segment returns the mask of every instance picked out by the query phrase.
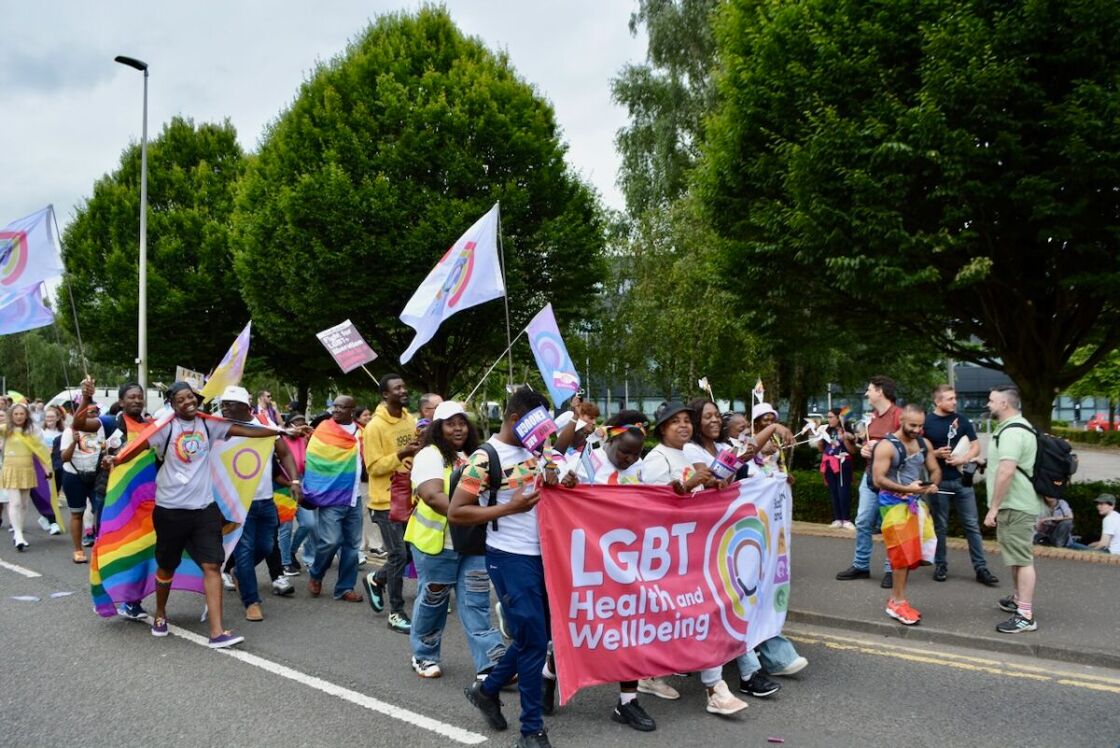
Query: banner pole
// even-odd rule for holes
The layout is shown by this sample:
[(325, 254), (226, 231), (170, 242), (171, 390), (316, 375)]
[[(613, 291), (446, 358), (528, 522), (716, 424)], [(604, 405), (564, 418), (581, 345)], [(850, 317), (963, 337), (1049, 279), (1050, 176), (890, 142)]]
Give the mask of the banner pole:
[(503, 296), (505, 311), (506, 324), (508, 363), (508, 378), (507, 385), (513, 386), (513, 367), (512, 354), (513, 338), (511, 338), (511, 328), (509, 304), (509, 285), (504, 256), (504, 245), (502, 239), (502, 231), (500, 201), (498, 201), (498, 221), (497, 234), (505, 292)]
[[(75, 330), (78, 347), (84, 375), (89, 377), (88, 366), (88, 362), (84, 354), (84, 349), (80, 332), (80, 327), (77, 314), (71, 285), (69, 279), (64, 272), (63, 278), (66, 285), (73, 317), (75, 324)], [(65, 249), (62, 244), (61, 235), (58, 224), (56, 215), (52, 204), (51, 209), (51, 216), (55, 229), (55, 235), (60, 247), (65, 255)]]
[(364, 364), (360, 366), (370, 377), (375, 383), (379, 388), (380, 386), (379, 380), (368, 370)]
[(513, 344), (524, 334), (525, 330), (521, 330), (512, 340), (506, 350), (502, 352), (492, 365), (491, 365), (477, 385), (473, 388), (463, 402), (469, 402), (502, 359), (512, 348)]

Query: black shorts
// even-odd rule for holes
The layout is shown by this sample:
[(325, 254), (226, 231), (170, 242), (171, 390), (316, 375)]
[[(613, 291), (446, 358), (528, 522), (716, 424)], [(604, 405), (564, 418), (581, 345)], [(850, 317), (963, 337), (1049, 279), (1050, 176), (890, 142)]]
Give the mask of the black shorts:
[(62, 471), (62, 487), (69, 509), (73, 512), (83, 512), (88, 502), (92, 502), (95, 496), (96, 476), (95, 472), (83, 473), (71, 473), (67, 471)]
[(215, 502), (204, 508), (196, 510), (155, 507), (152, 514), (153, 526), (156, 534), (155, 559), (160, 569), (171, 572), (178, 568), (184, 551), (200, 566), (205, 563), (220, 564), (224, 561), (224, 550), (222, 540), (224, 517)]

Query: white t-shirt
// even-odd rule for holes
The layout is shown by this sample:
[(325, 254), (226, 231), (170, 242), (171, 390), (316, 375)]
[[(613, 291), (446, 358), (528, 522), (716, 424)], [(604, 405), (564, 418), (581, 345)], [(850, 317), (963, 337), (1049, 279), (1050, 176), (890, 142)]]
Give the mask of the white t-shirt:
[[(700, 463), (706, 466), (710, 466), (715, 458), (715, 455), (710, 454), (700, 445), (694, 442), (687, 442), (682, 451), (692, 464)], [(715, 442), (716, 453), (718, 454), (725, 449), (730, 449), (730, 445), (723, 443)]]
[[(528, 511), (500, 517), (497, 531), (488, 523), (486, 546), (510, 553), (531, 556), (541, 556), (536, 507)], [(500, 459), (503, 476), (496, 498), (497, 505), (507, 504), (515, 492), (523, 487), (526, 493), (534, 491), (537, 481), (537, 461), (535, 455), (522, 447), (510, 445), (491, 436), (488, 442), (496, 451)], [(462, 473), (458, 486), (478, 497), (480, 506), (487, 506), (489, 491), (488, 455), (480, 449), (471, 455)]]
[(188, 422), (176, 417), (149, 438), (148, 444), (163, 461), (157, 473), (156, 484), (156, 506), (173, 509), (203, 509), (214, 501), (212, 479), (208, 463), (211, 442), (225, 439), (228, 435), (231, 424), (223, 420), (206, 420), (198, 417)]
[[(604, 448), (599, 447), (592, 450), (587, 461), (581, 459), (581, 454), (575, 454), (566, 463), (564, 473), (573, 471), (581, 483), (593, 483), (599, 485), (633, 485), (642, 483), (642, 459), (638, 459), (634, 464), (624, 470), (619, 470), (609, 459)], [(592, 475), (588, 477), (588, 460), (592, 471)]]
[[(105, 435), (103, 426), (99, 425), (97, 433), (81, 432), (70, 461), (64, 462), (63, 471), (73, 474), (80, 472), (93, 472), (97, 470), (101, 451), (105, 441)], [(60, 450), (63, 454), (74, 442), (73, 429), (68, 429), (61, 435)]]
[(653, 485), (667, 485), (677, 481), (684, 481), (686, 471), (692, 468), (693, 462), (686, 454), (683, 449), (676, 449), (663, 444), (658, 444), (643, 458), (641, 478), (643, 483)]
[[(413, 459), (413, 463), (411, 471), (411, 481), (414, 494), (416, 493), (420, 485), (431, 480), (439, 480), (444, 483), (444, 489), (445, 493), (448, 487), (445, 481), (450, 475), (445, 466), (443, 456), (437, 447), (433, 445), (429, 445), (418, 452)], [(450, 526), (446, 525), (444, 532), (444, 549), (454, 549), (450, 533)], [(458, 452), (453, 468), (467, 461), (467, 456), (462, 452)]]
[(1120, 514), (1115, 509), (1103, 518), (1102, 525), (1102, 534), (1112, 535), (1108, 549), (1111, 554), (1120, 554)]

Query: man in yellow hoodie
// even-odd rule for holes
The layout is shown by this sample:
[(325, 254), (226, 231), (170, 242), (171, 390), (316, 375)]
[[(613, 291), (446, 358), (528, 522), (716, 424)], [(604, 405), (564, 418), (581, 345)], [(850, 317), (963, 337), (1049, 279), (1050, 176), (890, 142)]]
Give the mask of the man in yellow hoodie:
[(382, 402), (363, 431), (364, 456), (368, 477), (370, 519), (378, 526), (388, 558), (380, 570), (367, 574), (364, 581), (370, 604), (376, 613), (384, 610), (386, 592), (390, 603), (389, 629), (409, 635), (412, 623), (405, 611), (402, 587), (404, 569), (407, 563), (406, 547), (403, 539), (407, 517), (391, 517), (390, 496), (395, 492), (406, 492), (411, 499), (410, 473), (412, 458), (420, 448), (415, 417), (407, 410), (409, 396), (405, 381), (397, 374), (387, 374), (380, 381)]

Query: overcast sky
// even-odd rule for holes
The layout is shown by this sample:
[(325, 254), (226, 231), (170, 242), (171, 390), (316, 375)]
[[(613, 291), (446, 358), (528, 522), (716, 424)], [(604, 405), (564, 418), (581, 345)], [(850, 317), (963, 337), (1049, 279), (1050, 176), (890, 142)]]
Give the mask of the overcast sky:
[[(255, 150), (264, 126), (288, 104), (315, 62), (335, 57), (378, 13), (419, 7), (419, 2), (341, 2), (205, 0), (183, 3), (53, 0), (49, 2), (5, 2), (0, 12), (5, 41), (0, 47), (0, 87), (6, 106), (0, 123), (0, 226), (53, 202), (63, 228), (72, 218), (76, 206), (91, 193), (93, 182), (117, 166), (122, 149), (141, 134), (142, 74), (112, 61), (120, 53), (149, 62), (149, 136), (153, 137), (174, 114), (200, 121), (232, 121), (246, 150)], [(458, 27), (494, 48), (506, 48), (519, 75), (553, 103), (572, 167), (597, 188), (607, 205), (622, 209), (623, 201), (615, 184), (618, 159), (614, 146), (615, 132), (626, 123), (625, 111), (611, 102), (609, 81), (625, 63), (644, 60), (645, 39), (630, 36), (627, 19), (636, 6), (635, 0), (448, 0), (447, 6)]]

